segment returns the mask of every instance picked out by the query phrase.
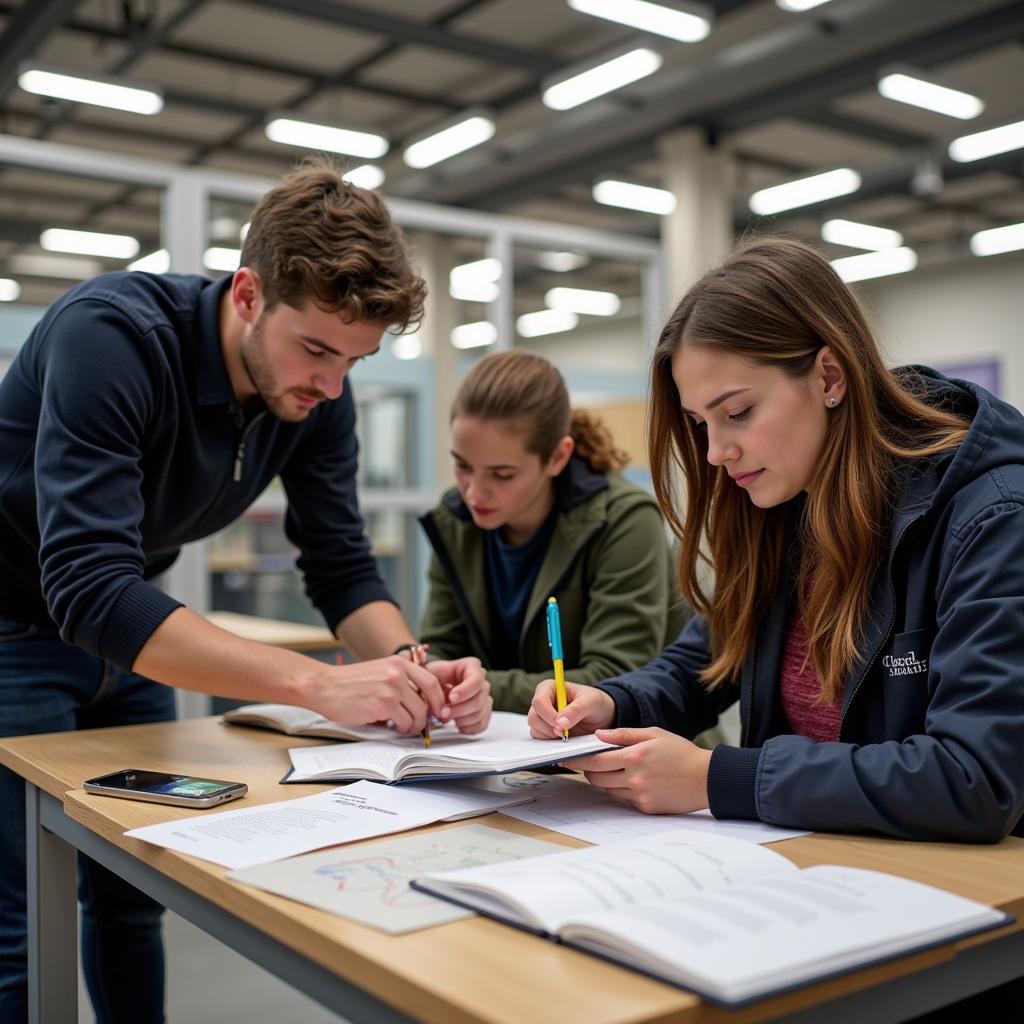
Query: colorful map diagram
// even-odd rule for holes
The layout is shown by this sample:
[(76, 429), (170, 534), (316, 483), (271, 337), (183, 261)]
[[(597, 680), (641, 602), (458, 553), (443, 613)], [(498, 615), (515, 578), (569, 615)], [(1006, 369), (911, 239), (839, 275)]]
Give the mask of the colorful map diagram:
[(409, 888), (409, 881), (426, 873), (508, 861), (562, 851), (563, 846), (480, 825), (469, 825), (437, 832), (332, 849), (232, 872), (231, 878), (391, 933), (397, 934), (468, 917), (471, 913)]

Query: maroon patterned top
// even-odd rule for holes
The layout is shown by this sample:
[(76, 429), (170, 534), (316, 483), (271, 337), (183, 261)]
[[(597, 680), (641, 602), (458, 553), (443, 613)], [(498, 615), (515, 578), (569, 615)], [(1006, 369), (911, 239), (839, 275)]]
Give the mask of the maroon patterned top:
[(820, 680), (812, 664), (807, 658), (807, 637), (801, 616), (797, 613), (791, 618), (784, 648), (780, 677), (780, 688), (783, 707), (793, 733), (818, 741), (834, 741), (839, 738), (840, 701), (827, 704), (817, 703), (820, 692)]

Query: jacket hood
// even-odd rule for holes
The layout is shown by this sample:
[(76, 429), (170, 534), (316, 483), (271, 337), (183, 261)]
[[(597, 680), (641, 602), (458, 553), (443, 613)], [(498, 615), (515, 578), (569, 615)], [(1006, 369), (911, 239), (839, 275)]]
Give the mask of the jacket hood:
[(927, 460), (922, 471), (908, 478), (900, 504), (900, 512), (912, 511), (916, 515), (941, 506), (968, 483), (1003, 466), (1024, 463), (1024, 417), (1019, 410), (973, 382), (945, 376), (927, 366), (907, 367), (919, 376), (928, 403), (971, 420), (967, 435), (957, 450)]
[[(556, 503), (561, 510), (566, 511), (583, 503), (601, 491), (609, 489), (609, 480), (607, 475), (593, 469), (580, 457), (573, 455), (565, 468), (555, 480)], [(462, 520), (471, 521), (471, 515), (457, 489), (451, 489), (443, 496), (441, 504), (450, 512)]]

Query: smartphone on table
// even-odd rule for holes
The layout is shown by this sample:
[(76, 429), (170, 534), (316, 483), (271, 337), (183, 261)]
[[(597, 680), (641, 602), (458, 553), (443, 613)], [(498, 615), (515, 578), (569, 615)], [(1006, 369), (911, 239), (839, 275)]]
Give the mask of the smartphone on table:
[(87, 780), (82, 785), (86, 792), (194, 808), (205, 808), (217, 805), (245, 795), (248, 788), (246, 784), (191, 776), (136, 769), (127, 769)]

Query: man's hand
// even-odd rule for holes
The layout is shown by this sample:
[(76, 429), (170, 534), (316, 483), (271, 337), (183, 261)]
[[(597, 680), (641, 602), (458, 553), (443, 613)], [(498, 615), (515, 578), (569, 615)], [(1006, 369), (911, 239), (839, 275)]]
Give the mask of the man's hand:
[(442, 721), (455, 721), (460, 733), (472, 734), (482, 732), (489, 724), (493, 707), (493, 700), (490, 695), (490, 684), (479, 660), (473, 656), (452, 661), (437, 660), (428, 663), (426, 667), (438, 680), (445, 694), (446, 704), (440, 717)]
[(538, 684), (527, 716), (532, 737), (546, 739), (562, 739), (563, 729), (568, 729), (571, 735), (589, 734), (600, 728), (608, 726), (614, 721), (616, 712), (614, 701), (609, 694), (593, 687), (566, 681), (567, 705), (562, 713), (557, 712), (555, 681), (549, 679)]
[(302, 703), (331, 720), (354, 725), (393, 720), (397, 732), (404, 734), (414, 734), (423, 730), (429, 713), (443, 721), (449, 717), (444, 690), (436, 675), (400, 654), (341, 667), (325, 666), (316, 675), (309, 690), (309, 700)]
[(584, 772), (588, 781), (647, 814), (678, 814), (706, 808), (708, 804), (707, 780), (711, 751), (700, 748), (688, 740), (659, 728), (598, 729), (598, 739), (621, 745), (620, 749), (572, 759), (565, 766)]

